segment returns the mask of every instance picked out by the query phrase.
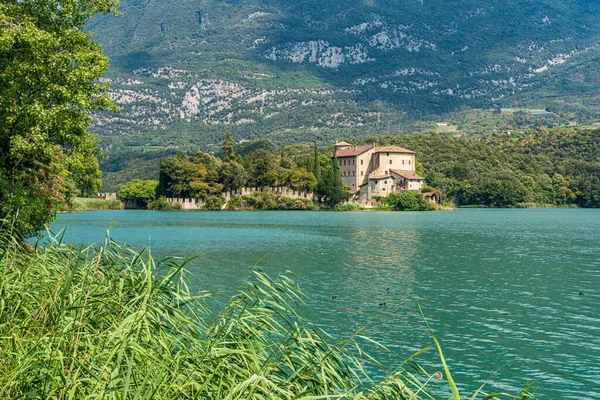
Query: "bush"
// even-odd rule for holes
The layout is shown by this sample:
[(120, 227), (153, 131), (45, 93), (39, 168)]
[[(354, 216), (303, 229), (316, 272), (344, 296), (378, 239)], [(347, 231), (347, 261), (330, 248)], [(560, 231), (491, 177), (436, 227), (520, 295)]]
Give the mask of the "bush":
[(249, 195), (241, 196), (232, 198), (228, 205), (228, 209), (233, 210), (313, 210), (317, 208), (311, 199), (303, 198), (290, 198), (276, 195), (268, 191), (264, 191), (262, 192), (256, 192)]
[(363, 209), (359, 206), (355, 204), (350, 203), (346, 203), (344, 204), (343, 204), (336, 206), (335, 210), (340, 211), (355, 211)]
[(148, 203), (147, 208), (150, 210), (182, 210), (182, 205), (181, 203), (173, 202), (168, 202), (164, 196), (162, 196)]
[(225, 200), (223, 195), (218, 196), (216, 195), (208, 195), (204, 200), (204, 204), (203, 209), (208, 210), (221, 210)]
[(243, 208), (243, 202), (241, 197), (232, 197), (229, 201), (227, 205), (227, 208), (230, 210), (239, 210)]
[(71, 204), (58, 210), (61, 211), (73, 211), (96, 210), (118, 210), (122, 208), (122, 202), (119, 200), (107, 200), (99, 198), (82, 198), (78, 197), (74, 198)]
[(435, 210), (435, 206), (424, 199), (420, 193), (416, 192), (408, 191), (398, 194), (394, 193), (389, 195), (385, 198), (383, 198), (383, 201), (392, 207), (395, 211), (428, 211)]

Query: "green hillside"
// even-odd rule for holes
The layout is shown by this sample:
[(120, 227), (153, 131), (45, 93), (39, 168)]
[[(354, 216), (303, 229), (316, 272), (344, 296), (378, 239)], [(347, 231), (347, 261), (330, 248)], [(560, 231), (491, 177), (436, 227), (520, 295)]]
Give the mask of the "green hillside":
[[(338, 137), (362, 137), (400, 130), (431, 130), (433, 122), (450, 118), (466, 120), (468, 109), (492, 110), (507, 107), (548, 109), (558, 114), (558, 118), (542, 124), (560, 124), (572, 120), (588, 123), (600, 118), (598, 66), (600, 30), (600, 3), (588, 0), (489, 0), (464, 0), (457, 3), (439, 0), (364, 1), (332, 0), (306, 1), (272, 0), (225, 1), (207, 0), (123, 0), (120, 18), (104, 17), (94, 20), (88, 25), (113, 61), (107, 79), (111, 80), (114, 99), (123, 109), (119, 115), (100, 115), (94, 130), (103, 138), (105, 150), (144, 145), (164, 147), (196, 146), (209, 150), (227, 128), (240, 140), (268, 138), (279, 144), (315, 139), (326, 144)], [(484, 119), (493, 120), (488, 130), (511, 128), (511, 119), (482, 111)]]

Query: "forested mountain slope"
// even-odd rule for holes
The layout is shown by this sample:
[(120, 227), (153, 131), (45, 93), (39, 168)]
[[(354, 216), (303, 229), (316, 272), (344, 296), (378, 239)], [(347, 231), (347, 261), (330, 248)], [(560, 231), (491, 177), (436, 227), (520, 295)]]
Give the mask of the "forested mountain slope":
[(122, 16), (97, 18), (88, 25), (113, 61), (107, 79), (111, 80), (114, 99), (124, 108), (120, 115), (101, 115), (95, 130), (110, 144), (153, 144), (167, 146), (191, 141), (202, 146), (216, 141), (227, 127), (240, 140), (267, 136), (277, 142), (316, 140), (331, 141), (336, 137), (369, 135), (417, 119), (427, 119), (463, 108), (525, 107), (544, 108), (588, 121), (600, 116), (597, 93), (600, 28), (600, 2), (589, 0), (464, 0), (458, 1), (430, 0), (308, 0), (122, 0)]

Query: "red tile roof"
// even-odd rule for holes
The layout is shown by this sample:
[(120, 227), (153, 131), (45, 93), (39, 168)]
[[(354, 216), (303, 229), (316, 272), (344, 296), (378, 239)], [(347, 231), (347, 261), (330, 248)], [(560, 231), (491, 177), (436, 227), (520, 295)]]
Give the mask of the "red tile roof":
[(373, 147), (374, 146), (371, 145), (367, 146), (355, 146), (341, 150), (336, 152), (336, 156), (339, 158), (342, 157), (346, 157), (357, 156), (373, 148)]
[(381, 152), (400, 153), (406, 153), (415, 154), (415, 152), (398, 146), (388, 146), (384, 147), (377, 147), (375, 151), (379, 153)]
[(404, 170), (400, 170), (390, 169), (391, 172), (407, 179), (421, 180), (425, 179), (419, 176), (413, 171)]

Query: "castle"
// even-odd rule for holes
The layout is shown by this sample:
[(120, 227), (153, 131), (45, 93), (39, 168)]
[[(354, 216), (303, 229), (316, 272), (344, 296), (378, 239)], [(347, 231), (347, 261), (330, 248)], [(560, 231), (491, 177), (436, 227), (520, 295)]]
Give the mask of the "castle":
[(421, 191), (424, 179), (415, 173), (415, 152), (401, 147), (395, 146), (378, 147), (374, 145), (362, 146), (354, 146), (345, 142), (338, 142), (335, 146), (336, 156), (340, 164), (340, 169), (343, 183), (350, 187), (350, 192), (358, 200), (368, 200), (375, 196), (386, 196), (391, 193), (400, 193), (404, 191)]

